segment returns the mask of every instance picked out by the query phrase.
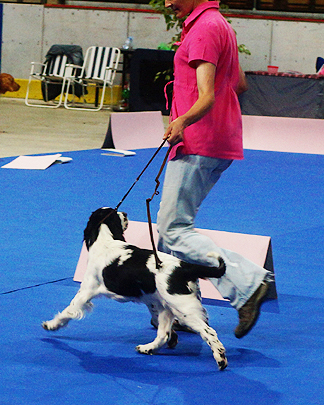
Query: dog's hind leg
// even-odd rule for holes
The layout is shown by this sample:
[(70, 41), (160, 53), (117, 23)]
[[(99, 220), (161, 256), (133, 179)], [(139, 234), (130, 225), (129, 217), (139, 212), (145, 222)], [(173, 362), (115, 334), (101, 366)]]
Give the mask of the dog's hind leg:
[(172, 324), (174, 317), (172, 313), (168, 309), (164, 309), (159, 313), (158, 320), (158, 324), (157, 335), (154, 341), (148, 344), (144, 345), (139, 345), (135, 348), (139, 353), (146, 354), (152, 354), (158, 350), (166, 343), (172, 338), (172, 344), (168, 347), (175, 347), (177, 342), (177, 338), (175, 338), (176, 333), (172, 331)]
[(219, 370), (224, 370), (227, 366), (226, 352), (224, 347), (218, 338), (216, 331), (212, 328), (202, 319), (198, 316), (192, 313), (187, 313), (189, 314), (178, 315), (179, 322), (189, 327), (194, 331), (200, 334), (201, 338), (209, 345), (213, 353), (214, 359), (216, 360)]
[(78, 292), (72, 300), (69, 306), (65, 308), (62, 312), (57, 314), (52, 320), (46, 321), (42, 323), (43, 329), (51, 331), (55, 331), (67, 325), (68, 322), (72, 319), (82, 319), (87, 311), (91, 311), (92, 307), (91, 299), (98, 295), (97, 289), (81, 286)]
[(218, 338), (216, 331), (212, 328), (206, 324), (199, 326), (196, 330), (200, 335), (205, 342), (209, 345), (213, 353), (214, 359), (216, 360), (219, 370), (224, 370), (227, 366), (227, 361), (225, 348)]
[(209, 345), (220, 370), (227, 368), (227, 360), (225, 354), (225, 348), (219, 340), (216, 331), (209, 326), (207, 322), (206, 312), (196, 294), (186, 295), (176, 295), (164, 294), (163, 298), (174, 315), (181, 325), (186, 325), (195, 332), (200, 334), (201, 338)]

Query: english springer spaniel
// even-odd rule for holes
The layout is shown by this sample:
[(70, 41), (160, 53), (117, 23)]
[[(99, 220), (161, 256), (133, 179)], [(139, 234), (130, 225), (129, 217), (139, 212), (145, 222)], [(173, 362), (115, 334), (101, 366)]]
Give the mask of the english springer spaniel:
[(157, 335), (153, 342), (143, 345), (139, 345), (135, 348), (139, 353), (152, 354), (167, 343), (169, 347), (175, 347), (177, 343), (177, 335), (172, 329), (173, 320), (177, 319), (180, 324), (187, 326), (195, 332), (199, 333), (202, 338), (211, 348), (219, 369), (224, 370), (227, 365), (225, 350), (216, 333), (207, 323), (206, 312), (201, 303), (198, 291), (197, 278), (219, 278), (225, 274), (225, 264), (222, 258), (216, 253), (212, 252), (208, 255), (215, 257), (219, 262), (219, 267), (208, 267), (187, 263), (171, 255), (157, 252), (161, 262), (157, 267), (153, 251), (142, 249), (126, 243), (123, 234), (127, 227), (128, 222), (126, 214), (110, 208), (100, 208), (91, 215), (84, 233), (84, 239), (89, 252), (87, 269), (78, 292), (71, 302), (69, 306), (51, 320), (42, 323), (43, 328), (50, 331), (54, 331), (66, 325), (72, 319), (81, 319), (92, 307), (91, 300), (95, 297), (103, 295), (121, 302), (133, 301), (146, 304), (153, 317), (157, 319), (158, 324)]

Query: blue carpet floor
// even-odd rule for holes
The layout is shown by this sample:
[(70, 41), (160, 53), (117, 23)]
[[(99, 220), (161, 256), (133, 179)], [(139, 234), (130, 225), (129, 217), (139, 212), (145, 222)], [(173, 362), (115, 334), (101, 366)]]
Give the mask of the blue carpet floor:
[[(223, 373), (218, 371), (209, 348), (197, 335), (179, 333), (179, 345), (174, 350), (164, 349), (157, 355), (145, 356), (135, 353), (134, 346), (152, 340), (155, 333), (146, 307), (133, 304), (121, 304), (103, 299), (96, 300), (94, 313), (80, 322), (72, 322), (69, 327), (56, 333), (47, 333), (39, 325), (66, 306), (79, 287), (72, 279), (81, 248), (83, 231), (90, 213), (100, 206), (116, 206), (152, 155), (155, 150), (136, 150), (136, 156), (120, 158), (102, 155), (100, 150), (63, 153), (74, 160), (70, 163), (52, 166), (44, 171), (33, 171), (0, 169), (2, 190), (0, 198), (0, 287), (1, 333), (0, 358), (2, 369), (0, 379), (0, 405), (29, 404), (135, 404), (229, 404), (323, 404), (324, 302), (323, 296), (324, 226), (323, 194), (324, 156), (256, 151), (245, 151), (245, 161), (235, 162), (222, 178), (203, 204), (197, 218), (197, 227), (271, 236), (278, 295), (279, 313), (263, 311), (258, 323), (250, 334), (238, 341), (232, 332), (237, 322), (237, 312), (229, 307), (206, 305), (211, 322), (227, 350), (229, 366)], [(155, 184), (154, 180), (164, 156), (163, 149), (121, 206), (131, 220), (146, 221), (146, 198), (151, 197)], [(156, 196), (151, 205), (152, 217), (156, 217), (160, 198)], [(1, 167), (13, 158), (0, 159)]]

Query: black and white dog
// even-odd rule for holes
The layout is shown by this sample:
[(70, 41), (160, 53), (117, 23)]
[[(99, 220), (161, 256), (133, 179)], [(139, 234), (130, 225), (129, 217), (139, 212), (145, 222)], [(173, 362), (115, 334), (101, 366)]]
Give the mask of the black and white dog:
[(157, 335), (154, 341), (145, 345), (140, 345), (135, 348), (139, 353), (151, 354), (161, 348), (164, 344), (168, 343), (169, 347), (175, 347), (177, 343), (177, 334), (171, 329), (174, 319), (178, 320), (181, 325), (186, 325), (201, 336), (211, 348), (215, 359), (220, 370), (226, 369), (227, 363), (225, 350), (216, 333), (207, 323), (206, 312), (201, 303), (198, 292), (197, 278), (219, 278), (225, 274), (225, 265), (223, 259), (216, 253), (208, 254), (217, 258), (220, 267), (208, 267), (187, 263), (171, 255), (159, 252), (158, 254), (161, 264), (157, 267), (153, 252), (126, 243), (123, 234), (127, 227), (128, 222), (126, 214), (110, 208), (100, 208), (91, 215), (84, 233), (84, 239), (89, 252), (87, 269), (78, 292), (69, 305), (62, 313), (58, 313), (53, 319), (42, 324), (44, 329), (54, 331), (64, 326), (72, 319), (81, 319), (87, 310), (91, 310), (92, 306), (91, 300), (95, 297), (103, 295), (121, 302), (133, 301), (146, 304), (152, 315), (156, 317), (158, 324)]

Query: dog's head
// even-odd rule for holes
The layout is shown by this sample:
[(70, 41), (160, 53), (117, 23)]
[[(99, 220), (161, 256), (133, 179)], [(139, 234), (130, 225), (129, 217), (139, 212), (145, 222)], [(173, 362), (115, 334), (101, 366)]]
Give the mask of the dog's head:
[(118, 240), (125, 241), (123, 234), (127, 227), (128, 223), (127, 214), (123, 212), (118, 212), (114, 209), (106, 207), (98, 209), (92, 213), (88, 221), (86, 229), (84, 231), (84, 240), (88, 250), (98, 237), (100, 227), (103, 223), (108, 227), (113, 239)]
[(0, 76), (0, 94), (5, 94), (7, 91), (12, 92), (18, 91), (20, 89), (20, 85), (19, 84), (15, 82), (14, 77), (9, 74), (5, 73), (1, 73)]

